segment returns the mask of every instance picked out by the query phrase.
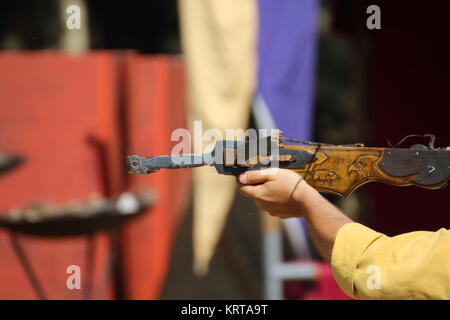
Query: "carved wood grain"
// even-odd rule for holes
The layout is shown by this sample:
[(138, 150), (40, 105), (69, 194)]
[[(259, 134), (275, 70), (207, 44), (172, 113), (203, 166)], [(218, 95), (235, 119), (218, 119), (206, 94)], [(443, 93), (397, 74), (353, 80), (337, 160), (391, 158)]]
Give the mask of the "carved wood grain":
[[(368, 182), (376, 181), (398, 186), (418, 185), (410, 181), (414, 178), (415, 174), (404, 177), (394, 177), (387, 174), (380, 168), (379, 164), (383, 157), (384, 148), (321, 146), (318, 150), (316, 146), (282, 146), (286, 148), (306, 150), (312, 154), (316, 154), (316, 160), (307, 165), (304, 169), (293, 170), (301, 175), (308, 183), (320, 192), (324, 192), (331, 193), (346, 197), (352, 193), (357, 188)], [(446, 185), (447, 181), (434, 186), (426, 187), (432, 189), (439, 188)]]

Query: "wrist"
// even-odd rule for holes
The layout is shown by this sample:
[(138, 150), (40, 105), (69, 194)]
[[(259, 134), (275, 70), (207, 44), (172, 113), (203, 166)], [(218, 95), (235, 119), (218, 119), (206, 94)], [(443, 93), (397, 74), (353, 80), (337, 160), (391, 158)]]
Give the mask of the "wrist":
[(304, 180), (302, 180), (297, 187), (292, 197), (294, 204), (298, 217), (306, 218), (314, 204), (317, 200), (317, 196), (320, 194)]

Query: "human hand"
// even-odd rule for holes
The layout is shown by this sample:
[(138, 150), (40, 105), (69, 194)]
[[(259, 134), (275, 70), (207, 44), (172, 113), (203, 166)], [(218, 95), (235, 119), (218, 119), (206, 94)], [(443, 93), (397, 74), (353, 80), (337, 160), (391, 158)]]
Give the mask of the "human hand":
[(253, 199), (260, 208), (272, 215), (282, 218), (303, 217), (305, 214), (305, 207), (310, 200), (317, 192), (310, 186), (306, 182), (299, 174), (287, 169), (277, 169), (274, 174), (273, 169), (247, 171), (239, 176), (239, 181), (242, 185), (239, 191), (244, 195)]

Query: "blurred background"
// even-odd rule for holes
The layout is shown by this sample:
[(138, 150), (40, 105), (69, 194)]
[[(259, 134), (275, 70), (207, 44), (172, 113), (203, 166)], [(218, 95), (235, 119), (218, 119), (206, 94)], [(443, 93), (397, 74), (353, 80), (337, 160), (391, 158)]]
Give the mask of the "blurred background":
[[(135, 0), (108, 2), (85, 0), (0, 0), (0, 299), (346, 299), (311, 244), (306, 226), (298, 219), (278, 221), (260, 213), (253, 203), (237, 193), (235, 178), (218, 176), (212, 167), (163, 171), (147, 176), (127, 176), (123, 158), (131, 153), (145, 156), (169, 154), (177, 141), (171, 141), (172, 130), (191, 127), (194, 120), (202, 120), (203, 129), (252, 128), (280, 128), (286, 137), (337, 144), (361, 142), (368, 146), (387, 146), (410, 134), (435, 133), (438, 147), (450, 146), (449, 121), (450, 50), (448, 17), (450, 2), (441, 0), (429, 5), (413, 1), (317, 0), (167, 0), (153, 1)], [(414, 230), (435, 230), (450, 225), (443, 198), (448, 189), (434, 190), (371, 184), (358, 188), (348, 199), (326, 196), (352, 218), (390, 236)], [(381, 29), (367, 29), (367, 8), (375, 3), (381, 9)], [(70, 286), (78, 274), (81, 287)], [(69, 266), (78, 266), (80, 273), (73, 273)]]

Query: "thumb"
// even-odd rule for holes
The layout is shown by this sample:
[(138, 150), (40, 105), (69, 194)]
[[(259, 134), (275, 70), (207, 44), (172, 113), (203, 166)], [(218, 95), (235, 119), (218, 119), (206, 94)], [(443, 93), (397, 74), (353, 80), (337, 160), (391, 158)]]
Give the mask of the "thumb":
[(263, 174), (262, 175), (261, 170), (257, 170), (253, 171), (247, 171), (243, 173), (239, 176), (239, 182), (243, 184), (258, 184), (266, 182), (270, 180), (270, 175)]

